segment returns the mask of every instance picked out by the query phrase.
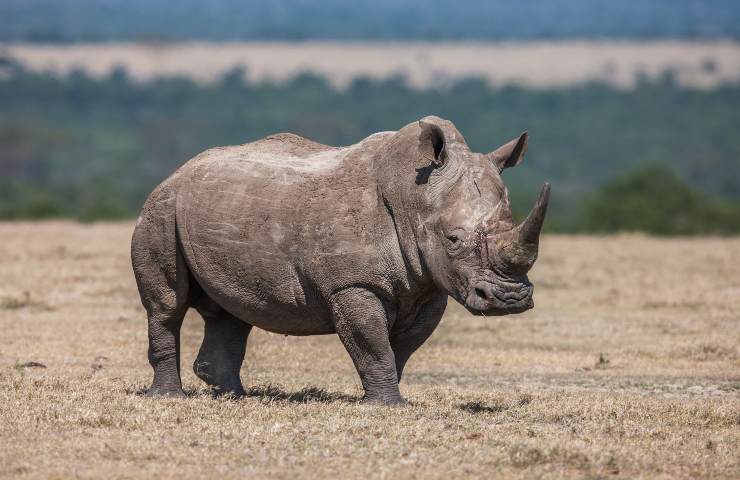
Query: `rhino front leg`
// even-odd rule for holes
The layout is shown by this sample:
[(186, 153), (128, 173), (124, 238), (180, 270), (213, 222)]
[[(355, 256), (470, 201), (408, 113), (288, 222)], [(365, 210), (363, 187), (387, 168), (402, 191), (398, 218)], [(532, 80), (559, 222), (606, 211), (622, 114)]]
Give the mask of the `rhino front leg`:
[(400, 396), (394, 356), (389, 340), (388, 323), (384, 307), (375, 294), (362, 288), (349, 288), (336, 293), (330, 300), (336, 331), (352, 359), (360, 377), (365, 393), (362, 401), (386, 404), (404, 404), (405, 400)]
[(438, 325), (444, 313), (447, 303), (448, 296), (443, 294), (435, 297), (423, 304), (419, 310), (411, 326), (404, 330), (396, 331), (392, 331), (390, 341), (394, 354), (398, 380), (400, 382), (405, 365), (410, 357), (431, 335)]

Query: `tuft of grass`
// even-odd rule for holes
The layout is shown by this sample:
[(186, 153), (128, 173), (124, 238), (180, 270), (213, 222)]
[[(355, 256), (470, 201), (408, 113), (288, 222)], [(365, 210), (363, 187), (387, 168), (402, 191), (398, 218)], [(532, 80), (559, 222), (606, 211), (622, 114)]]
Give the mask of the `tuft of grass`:
[(539, 465), (546, 461), (546, 455), (538, 448), (525, 445), (515, 445), (510, 448), (508, 453), (511, 464), (518, 468), (527, 468)]
[(25, 291), (18, 295), (7, 295), (0, 298), (0, 310), (9, 310), (32, 309), (51, 311), (53, 309), (48, 305), (41, 301), (31, 297), (31, 293), (29, 291)]
[(464, 411), (474, 414), (483, 413), (490, 413), (494, 414), (499, 413), (505, 411), (508, 407), (504, 405), (498, 403), (486, 404), (480, 401), (473, 401), (475, 402), (470, 402), (459, 405), (459, 408)]
[(608, 367), (611, 362), (610, 361), (603, 353), (600, 353), (598, 358), (595, 364), (594, 363), (594, 368), (599, 369), (603, 369)]
[(313, 386), (303, 388), (298, 391), (290, 392), (276, 385), (268, 384), (269, 385), (251, 387), (246, 390), (246, 396), (256, 398), (265, 403), (279, 402), (306, 403), (319, 403), (347, 402), (356, 403), (360, 401), (361, 397), (354, 395), (348, 395), (336, 392), (330, 392), (322, 388)]
[(26, 362), (16, 362), (15, 367), (16, 370), (21, 370), (27, 368), (40, 368), (44, 369), (48, 367), (44, 364), (36, 361), (28, 361)]

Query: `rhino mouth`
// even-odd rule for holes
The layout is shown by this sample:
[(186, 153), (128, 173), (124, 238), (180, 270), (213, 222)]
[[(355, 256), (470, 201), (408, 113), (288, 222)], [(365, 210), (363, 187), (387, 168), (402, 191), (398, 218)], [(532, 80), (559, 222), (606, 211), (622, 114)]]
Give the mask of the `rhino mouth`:
[(470, 283), (469, 291), (465, 303), (466, 308), (473, 314), (491, 316), (520, 313), (533, 308), (533, 286), (526, 277), (516, 279), (493, 277), (492, 278), (478, 279)]

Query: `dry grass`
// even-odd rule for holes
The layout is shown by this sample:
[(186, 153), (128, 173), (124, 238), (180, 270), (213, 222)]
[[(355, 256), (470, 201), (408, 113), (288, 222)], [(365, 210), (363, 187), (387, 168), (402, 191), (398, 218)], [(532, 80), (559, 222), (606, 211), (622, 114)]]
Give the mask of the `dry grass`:
[(234, 67), (244, 67), (249, 81), (285, 80), (305, 71), (311, 71), (325, 76), (337, 87), (347, 86), (358, 74), (382, 79), (401, 74), (415, 87), (443, 84), (464, 77), (484, 77), (491, 85), (520, 84), (536, 88), (552, 88), (599, 80), (624, 88), (634, 86), (638, 72), (655, 79), (671, 68), (679, 84), (707, 89), (740, 80), (740, 43), (731, 41), (579, 41), (479, 43), (472, 42), (350, 43), (322, 42), (256, 42), (148, 44), (122, 43), (59, 45), (0, 44), (0, 54), (4, 51), (32, 70), (68, 73), (77, 68), (83, 68), (94, 76), (106, 76), (117, 66), (125, 66), (134, 79), (145, 80), (164, 75), (185, 75), (201, 82), (212, 82)]
[(358, 405), (359, 382), (336, 336), (293, 338), (257, 332), (252, 335), (243, 377), (251, 395), (243, 400), (214, 399), (189, 370), (201, 337), (201, 321), (192, 314), (184, 325), (184, 381), (191, 398), (183, 400), (148, 400), (135, 394), (149, 383), (145, 319), (136, 294), (127, 254), (131, 224), (13, 223), (0, 225), (0, 475), (14, 478), (167, 477), (420, 477), (606, 478), (739, 478), (740, 464), (740, 239), (656, 239), (640, 236), (595, 237), (547, 236), (532, 277), (536, 287), (537, 309), (517, 317), (473, 318), (454, 305), (431, 340), (411, 359), (401, 390), (413, 404), (403, 409)]

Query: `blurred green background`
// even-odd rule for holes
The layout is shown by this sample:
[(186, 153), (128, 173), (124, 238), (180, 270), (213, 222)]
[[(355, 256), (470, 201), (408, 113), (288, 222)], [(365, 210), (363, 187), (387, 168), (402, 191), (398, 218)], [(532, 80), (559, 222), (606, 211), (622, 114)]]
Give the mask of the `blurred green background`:
[[(27, 68), (23, 60), (4, 53), (0, 47), (0, 219), (74, 218), (88, 220), (133, 218), (151, 189), (190, 157), (209, 147), (247, 142), (278, 131), (291, 131), (331, 145), (351, 144), (374, 132), (395, 129), (430, 113), (452, 120), (475, 151), (489, 151), (526, 129), (531, 133), (530, 152), (523, 166), (504, 173), (518, 215), (528, 208), (543, 180), (553, 182), (552, 214), (547, 225), (551, 231), (578, 232), (641, 231), (658, 234), (730, 234), (740, 232), (740, 83), (732, 78), (710, 88), (684, 85), (670, 68), (655, 78), (637, 78), (632, 88), (618, 88), (602, 78), (548, 89), (512, 84), (494, 86), (483, 78), (457, 79), (442, 86), (411, 87), (401, 74), (379, 79), (359, 75), (345, 88), (338, 88), (320, 74), (302, 73), (286, 82), (250, 81), (239, 67), (206, 84), (182, 75), (134, 80), (124, 65), (102, 75), (92, 75), (81, 67), (63, 75)], [(580, 0), (500, 2), (359, 2), (352, 8), (342, 1), (217, 2), (113, 1), (77, 0), (64, 2), (11, 0), (0, 3), (0, 18), (11, 19), (0, 27), (0, 42), (64, 43), (74, 49), (74, 42), (188, 41), (315, 40), (432, 40), (442, 42), (462, 40), (522, 42), (572, 39), (587, 42), (641, 38), (647, 41), (737, 39), (740, 34), (740, 6), (734, 1), (677, 1), (610, 2)]]

